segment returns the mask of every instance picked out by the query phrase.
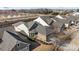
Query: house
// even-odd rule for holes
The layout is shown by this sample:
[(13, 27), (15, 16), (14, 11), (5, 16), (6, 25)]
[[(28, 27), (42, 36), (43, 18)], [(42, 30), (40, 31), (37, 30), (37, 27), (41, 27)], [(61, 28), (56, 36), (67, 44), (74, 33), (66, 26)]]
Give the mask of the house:
[(29, 37), (33, 39), (37, 39), (41, 41), (47, 42), (48, 38), (47, 37), (53, 33), (53, 32), (52, 28), (47, 26), (43, 26), (43, 25), (37, 22), (31, 21), (32, 22), (28, 22), (27, 24), (29, 27)]
[(75, 26), (76, 22), (76, 18), (72, 17), (74, 16), (70, 16), (65, 19), (59, 19), (55, 17), (53, 18), (56, 20), (53, 24), (53, 27), (56, 28), (56, 32), (63, 32), (63, 29), (64, 31), (67, 27), (68, 29), (70, 25), (71, 26), (73, 23)]
[(21, 17), (22, 16), (18, 14), (17, 17)]
[(73, 12), (73, 14), (71, 15), (75, 16), (79, 16), (79, 12)]
[(14, 18), (18, 16), (14, 15), (11, 17)]
[(56, 30), (56, 32), (62, 32), (62, 29), (66, 27), (63, 25), (67, 24), (68, 26), (68, 21), (64, 19), (61, 19), (55, 18), (56, 22), (53, 23), (53, 26)]
[(53, 19), (49, 18), (51, 17), (45, 16), (42, 16), (38, 17), (38, 18), (33, 21), (35, 21), (43, 25), (44, 26), (49, 26), (53, 23)]
[[(19, 32), (19, 35), (23, 34), (22, 35), (26, 35), (31, 38), (31, 34), (33, 34), (37, 31), (33, 30), (31, 29), (33, 29), (37, 27), (37, 26), (36, 22), (31, 21), (26, 23), (24, 22), (20, 22), (13, 24), (14, 27), (16, 32)], [(21, 37), (22, 37), (23, 36), (21, 36)]]
[(19, 22), (11, 25), (15, 26), (14, 27), (16, 32), (19, 32), (27, 35), (28, 37), (29, 35), (29, 29), (25, 23), (26, 22)]
[(11, 15), (8, 15), (7, 18), (12, 18)]
[[(18, 36), (20, 36), (20, 37), (25, 39), (23, 40), (25, 40), (27, 36), (32, 39), (32, 37), (35, 33), (36, 35), (36, 30), (34, 29), (38, 26), (37, 22), (31, 21), (26, 23), (24, 22), (20, 22), (13, 24), (14, 27), (16, 32), (17, 32)], [(19, 25), (21, 24), (25, 24), (23, 25), (22, 26), (22, 27)], [(28, 29), (28, 33), (26, 32), (27, 28)], [(18, 28), (14, 26), (16, 26), (17, 26), (18, 24)], [(22, 31), (17, 30), (20, 29)], [(28, 35), (26, 34), (30, 34)], [(26, 28), (25, 29), (25, 27), (26, 27)]]
[(44, 42), (47, 42), (47, 36), (49, 36), (52, 32), (52, 31), (51, 27), (45, 26), (42, 25), (36, 22), (36, 24), (38, 24), (36, 28), (30, 30), (30, 32), (34, 32), (32, 36), (35, 36), (36, 38), (37, 39)]
[[(32, 39), (36, 39), (32, 36), (35, 36), (36, 32), (35, 27), (36, 29), (37, 25), (36, 22), (31, 21), (26, 23), (24, 22), (22, 22), (18, 24), (17, 25), (21, 24), (25, 24), (22, 26), (23, 27), (18, 27), (23, 29), (21, 31), (16, 31), (18, 29), (14, 30), (18, 33), (16, 34), (25, 42), (30, 44), (30, 50), (31, 50), (39, 46), (40, 44)], [(24, 29), (23, 26), (26, 27), (25, 26), (29, 29), (28, 30), (29, 34), (28, 32), (29, 35), (26, 34), (28, 33), (23, 31), (28, 29), (25, 28)], [(15, 25), (17, 23), (13, 24), (13, 26), (17, 26)]]
[(68, 23), (69, 21), (69, 26), (74, 25), (76, 25), (77, 19), (75, 16), (70, 16), (68, 17), (67, 18)]
[(56, 18), (60, 19), (64, 19), (61, 15), (57, 15)]
[[(12, 33), (8, 31), (4, 31), (3, 38), (2, 38), (2, 43), (0, 44), (0, 51), (11, 51), (15, 47), (15, 50), (20, 50), (21, 49), (22, 50), (28, 51), (29, 50), (29, 46), (30, 44), (26, 43), (25, 42), (21, 41), (21, 39), (18, 36), (16, 36)], [(16, 48), (15, 46), (17, 46)], [(18, 48), (19, 48), (19, 49)]]

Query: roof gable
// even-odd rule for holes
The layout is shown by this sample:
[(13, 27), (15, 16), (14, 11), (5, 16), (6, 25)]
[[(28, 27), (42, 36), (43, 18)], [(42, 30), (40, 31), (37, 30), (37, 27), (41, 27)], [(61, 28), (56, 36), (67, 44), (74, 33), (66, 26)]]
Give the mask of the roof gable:
[(48, 16), (43, 16), (39, 17), (42, 18), (49, 26), (50, 24), (53, 20), (54, 19), (52, 19)]
[(57, 14), (56, 18), (63, 19), (64, 19), (62, 16), (58, 15)]
[(20, 23), (13, 24), (13, 25), (15, 29), (15, 31), (20, 32), (22, 31), (26, 33), (26, 35), (30, 36), (29, 35), (29, 31), (28, 26), (25, 25), (24, 22), (18, 22)]
[(40, 17), (38, 17), (38, 18), (33, 21), (35, 21), (39, 23), (44, 26), (50, 26)]

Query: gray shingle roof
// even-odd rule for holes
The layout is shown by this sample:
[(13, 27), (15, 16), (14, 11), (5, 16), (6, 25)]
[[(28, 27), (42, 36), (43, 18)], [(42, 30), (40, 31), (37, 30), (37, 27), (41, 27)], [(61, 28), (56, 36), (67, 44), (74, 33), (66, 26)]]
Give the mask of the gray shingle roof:
[(40, 24), (38, 24), (38, 28), (37, 26), (36, 31), (42, 34), (47, 36), (48, 35), (54, 31), (49, 27), (45, 26), (43, 26)]
[(50, 25), (50, 24), (53, 20), (48, 16), (40, 16), (40, 18), (42, 18), (46, 23)]
[(24, 42), (18, 41), (17, 40), (15, 47), (12, 49), (15, 51), (29, 51), (29, 48), (30, 44)]
[(37, 26), (36, 31), (44, 35), (46, 35), (46, 31), (45, 26), (43, 26), (40, 24), (38, 24), (38, 28)]
[(17, 40), (24, 42), (26, 42), (16, 34), (9, 31), (6, 32)]
[(29, 30), (33, 30), (34, 29), (38, 26), (37, 22), (31, 21), (32, 22), (27, 22), (27, 24), (29, 28)]
[(0, 51), (11, 51), (12, 49), (16, 44), (17, 40), (8, 33), (9, 32), (4, 31), (3, 37), (2, 40), (3, 40), (1, 44), (0, 45)]
[(15, 33), (14, 27), (13, 26), (10, 26), (6, 27), (0, 28), (0, 38), (2, 38), (4, 31), (10, 31)]
[[(0, 50), (3, 51), (9, 51), (14, 50), (15, 52), (15, 50), (19, 51), (17, 50), (21, 51), (25, 51), (29, 50), (29, 45), (30, 43), (30, 48), (31, 50), (35, 48), (40, 45), (40, 44), (34, 41), (32, 41), (28, 39), (26, 39), (27, 41), (27, 43), (20, 38), (19, 36), (14, 34), (14, 33), (7, 31), (5, 31), (2, 39), (3, 39), (2, 45), (1, 43), (0, 46)], [(17, 48), (18, 44), (20, 44), (19, 48), (18, 46)]]

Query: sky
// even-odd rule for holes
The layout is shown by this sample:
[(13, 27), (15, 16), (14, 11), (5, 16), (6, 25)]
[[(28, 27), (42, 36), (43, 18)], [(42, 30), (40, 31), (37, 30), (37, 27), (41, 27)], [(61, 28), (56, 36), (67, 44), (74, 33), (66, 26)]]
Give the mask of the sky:
[(16, 8), (14, 9), (18, 8), (16, 9), (25, 8), (61, 8), (59, 7), (64, 8), (79, 8), (79, 1), (77, 0), (0, 0), (0, 9), (8, 9), (3, 7)]

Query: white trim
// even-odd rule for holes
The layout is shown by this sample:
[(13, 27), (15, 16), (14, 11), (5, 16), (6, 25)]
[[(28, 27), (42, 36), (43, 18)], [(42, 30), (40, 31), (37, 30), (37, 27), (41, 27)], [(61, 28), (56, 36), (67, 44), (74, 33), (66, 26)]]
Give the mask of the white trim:
[(49, 26), (44, 20), (39, 17), (38, 18), (33, 21), (35, 21), (39, 23), (44, 26)]
[(20, 25), (16, 27), (17, 26), (14, 26), (15, 30), (15, 31), (20, 32), (23, 30), (29, 37), (29, 29), (23, 24)]
[(56, 17), (60, 19), (64, 19), (62, 16), (58, 15)]

